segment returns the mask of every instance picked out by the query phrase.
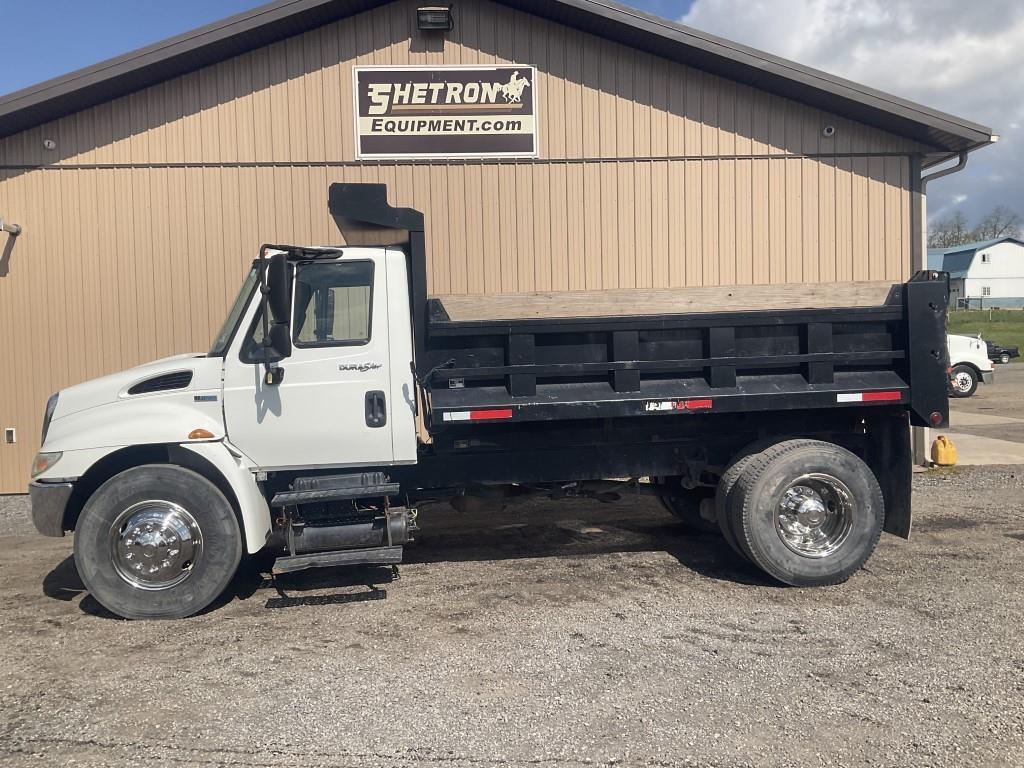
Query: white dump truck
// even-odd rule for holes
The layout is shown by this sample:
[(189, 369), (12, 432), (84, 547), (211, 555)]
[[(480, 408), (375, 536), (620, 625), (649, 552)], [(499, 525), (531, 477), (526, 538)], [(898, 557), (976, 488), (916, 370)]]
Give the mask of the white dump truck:
[(420, 523), (418, 504), (479, 494), (605, 494), (612, 483), (657, 494), (684, 525), (720, 531), (735, 552), (786, 585), (814, 586), (840, 583), (866, 563), (883, 531), (904, 537), (910, 532), (910, 425), (941, 426), (947, 422), (946, 275), (922, 271), (906, 283), (772, 286), (434, 298), (427, 296), (423, 215), (388, 205), (384, 185), (336, 184), (329, 191), (330, 212), (354, 233), (389, 245), (322, 247), (270, 244), (263, 246), (208, 353), (176, 356), (68, 388), (50, 397), (30, 490), (34, 523), (41, 533), (57, 537), (73, 529), (75, 560), (84, 585), (104, 607), (127, 618), (185, 617), (207, 607), (228, 586), (243, 556), (269, 550), (277, 573), (321, 566), (398, 562)]

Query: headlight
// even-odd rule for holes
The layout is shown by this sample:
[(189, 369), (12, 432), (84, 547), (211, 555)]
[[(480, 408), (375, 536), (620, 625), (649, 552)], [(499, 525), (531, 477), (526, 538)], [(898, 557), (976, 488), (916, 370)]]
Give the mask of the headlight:
[(47, 402), (43, 421), (41, 439), (41, 445), (45, 443), (46, 438), (50, 423), (58, 401), (59, 393), (52, 394)]
[(32, 466), (31, 477), (35, 478), (42, 474), (54, 466), (59, 461), (62, 456), (62, 452), (50, 452), (42, 453), (36, 455)]

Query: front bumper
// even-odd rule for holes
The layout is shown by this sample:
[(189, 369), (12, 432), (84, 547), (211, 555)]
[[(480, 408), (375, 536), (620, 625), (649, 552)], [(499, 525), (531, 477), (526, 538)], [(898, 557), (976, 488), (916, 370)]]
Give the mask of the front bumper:
[(73, 490), (73, 484), (65, 482), (30, 482), (29, 489), (32, 521), (38, 532), (45, 536), (58, 537), (64, 536), (64, 519), (65, 511)]
[(983, 384), (992, 384), (994, 381), (994, 371), (981, 371), (981, 377)]

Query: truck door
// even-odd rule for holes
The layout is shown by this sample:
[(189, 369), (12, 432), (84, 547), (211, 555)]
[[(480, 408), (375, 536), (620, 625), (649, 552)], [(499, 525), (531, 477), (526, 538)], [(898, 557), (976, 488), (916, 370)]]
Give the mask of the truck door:
[(266, 384), (258, 355), (262, 340), (262, 318), (257, 305), (245, 333), (225, 359), (224, 386), (225, 421), (229, 440), (263, 469), (392, 464), (395, 457), (391, 426), (396, 412), (410, 422), (406, 404), (393, 402), (388, 326), (389, 304), (386, 252), (377, 250), (354, 257), (299, 262), (295, 265), (291, 322), (292, 356), (280, 362), (284, 378), (277, 384)]

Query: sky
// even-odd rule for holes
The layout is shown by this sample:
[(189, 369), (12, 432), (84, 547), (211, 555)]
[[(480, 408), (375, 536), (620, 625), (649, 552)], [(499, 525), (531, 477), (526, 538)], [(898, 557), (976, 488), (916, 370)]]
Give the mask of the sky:
[[(631, 0), (635, 7), (874, 87), (989, 126), (1002, 136), (999, 143), (971, 155), (967, 169), (929, 185), (929, 219), (945, 217), (960, 209), (973, 221), (999, 203), (1024, 214), (1024, 76), (1024, 4), (1017, 0), (982, 0), (965, 5), (964, 0)], [(262, 4), (252, 0), (0, 0), (0, 15), (5, 33), (0, 52), (0, 94), (7, 93)]]

